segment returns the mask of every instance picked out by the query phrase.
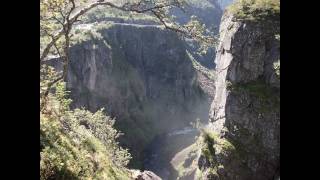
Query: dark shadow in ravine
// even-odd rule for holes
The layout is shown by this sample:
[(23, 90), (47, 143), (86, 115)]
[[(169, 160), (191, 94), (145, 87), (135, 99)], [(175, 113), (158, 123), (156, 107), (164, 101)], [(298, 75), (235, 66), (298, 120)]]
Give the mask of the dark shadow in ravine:
[(197, 135), (199, 134), (197, 130), (190, 127), (187, 128), (176, 130), (170, 133), (161, 134), (156, 136), (153, 140), (148, 146), (148, 147), (144, 152), (144, 169), (152, 171), (162, 178), (164, 180), (174, 180), (178, 178), (178, 173), (173, 167), (170, 162), (176, 154), (194, 143)]

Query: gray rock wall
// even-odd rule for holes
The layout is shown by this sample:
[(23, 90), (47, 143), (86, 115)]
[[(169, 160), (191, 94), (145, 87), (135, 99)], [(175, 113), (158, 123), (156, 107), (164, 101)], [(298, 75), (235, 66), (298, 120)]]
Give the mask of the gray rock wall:
[(273, 179), (279, 176), (280, 164), (280, 81), (280, 75), (276, 73), (275, 63), (280, 62), (280, 42), (275, 38), (275, 34), (279, 33), (279, 24), (276, 20), (256, 22), (240, 21), (235, 21), (231, 14), (225, 12), (220, 28), (220, 44), (217, 50), (216, 63), (217, 78), (215, 82), (216, 90), (215, 97), (210, 109), (210, 129), (218, 134), (221, 138), (226, 140), (232, 144), (236, 149), (229, 154), (220, 153), (215, 149), (214, 159), (216, 159), (215, 163), (210, 165), (212, 169), (218, 170), (215, 176), (207, 179), (237, 179), (241, 180), (258, 179), (264, 180)]

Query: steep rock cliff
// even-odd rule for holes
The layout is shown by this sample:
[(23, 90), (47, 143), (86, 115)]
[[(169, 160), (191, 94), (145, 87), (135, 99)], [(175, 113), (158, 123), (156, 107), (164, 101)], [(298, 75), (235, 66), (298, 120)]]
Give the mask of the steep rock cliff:
[[(218, 29), (223, 11), (222, 10), (217, 0), (187, 0), (183, 11), (177, 7), (172, 7), (168, 13), (174, 17), (174, 21), (182, 25), (183, 25), (189, 22), (192, 16), (196, 16), (196, 19), (202, 23), (212, 32), (216, 35), (218, 33)], [(89, 12), (87, 15), (83, 17), (82, 23), (86, 23), (101, 22), (110, 21), (118, 23), (122, 23), (147, 25), (160, 25), (160, 22), (154, 17), (150, 15), (144, 14), (136, 14), (125, 12), (119, 11), (115, 9), (111, 9), (107, 10), (104, 8), (98, 8)], [(187, 47), (190, 52), (196, 59), (200, 64), (210, 69), (214, 69), (215, 65), (213, 60), (215, 56), (215, 52), (214, 48), (210, 48), (206, 54), (200, 55), (195, 52), (199, 49), (199, 44), (188, 38), (187, 42), (188, 46)], [(118, 2), (121, 3), (121, 1)]]
[(217, 0), (186, 0), (186, 5), (184, 10), (185, 12), (178, 8), (172, 8), (171, 13), (175, 16), (177, 21), (181, 24), (186, 24), (191, 18), (191, 16), (196, 16), (201, 22), (205, 24), (207, 28), (212, 29), (218, 30), (218, 26), (219, 26), (222, 14), (222, 9), (221, 9)]
[[(133, 167), (141, 167), (142, 158), (141, 153), (152, 139), (158, 134), (164, 133), (187, 126), (198, 118), (202, 120), (208, 119), (210, 100), (214, 90), (209, 79), (196, 71), (186, 51), (186, 44), (174, 33), (154, 25), (142, 25), (122, 24), (118, 23), (106, 28), (100, 28), (95, 35), (75, 44), (71, 49), (67, 81), (68, 90), (71, 90), (72, 107), (85, 107), (94, 112), (103, 107), (111, 116), (116, 118), (116, 127), (126, 134), (120, 140), (125, 147), (129, 147), (133, 156)], [(92, 30), (92, 26), (84, 26), (88, 29)], [(51, 63), (59, 69), (59, 64)]]
[(216, 88), (215, 98), (211, 106), (210, 113), (209, 132), (206, 136), (204, 142), (208, 144), (202, 150), (202, 154), (199, 160), (198, 164), (203, 173), (203, 179), (235, 179), (244, 180), (257, 179), (261, 180), (274, 179), (279, 177), (280, 171), (280, 106), (280, 42), (276, 37), (279, 32), (279, 18), (273, 19), (267, 18), (257, 22), (236, 20), (234, 16), (227, 11), (223, 16), (220, 28), (220, 42), (217, 52), (216, 60), (217, 68), (215, 84)]
[[(186, 2), (187, 4), (183, 12), (180, 8), (172, 8), (171, 14), (176, 17), (176, 21), (181, 24), (185, 24), (189, 22), (192, 16), (196, 16), (196, 19), (205, 25), (208, 30), (215, 35), (219, 34), (218, 33), (219, 26), (223, 11), (220, 6), (217, 0), (187, 0)], [(196, 59), (200, 64), (208, 68), (213, 69), (215, 68), (214, 60), (215, 54), (215, 49), (210, 47), (206, 54), (200, 55), (196, 53), (199, 47), (199, 45), (191, 40), (187, 41), (189, 51)]]

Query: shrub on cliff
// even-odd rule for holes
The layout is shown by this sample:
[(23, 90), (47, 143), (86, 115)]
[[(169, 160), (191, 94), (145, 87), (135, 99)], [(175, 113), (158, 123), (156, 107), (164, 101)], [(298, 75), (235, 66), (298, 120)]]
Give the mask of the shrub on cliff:
[(252, 21), (256, 20), (260, 20), (264, 19), (268, 17), (275, 17), (275, 18), (279, 17), (280, 13), (280, 0), (237, 0), (235, 3), (230, 6), (229, 6), (228, 10), (233, 14), (234, 14), (237, 19), (244, 20), (252, 20)]
[(86, 110), (81, 109), (69, 110), (70, 99), (66, 99), (65, 83), (57, 83), (54, 88), (54, 92), (50, 92), (45, 108), (40, 113), (40, 179), (116, 179), (129, 179), (130, 173), (125, 167), (128, 163), (131, 157), (127, 150), (121, 148), (116, 140), (120, 134), (117, 130), (113, 128), (114, 120), (104, 114), (102, 110), (92, 113)]

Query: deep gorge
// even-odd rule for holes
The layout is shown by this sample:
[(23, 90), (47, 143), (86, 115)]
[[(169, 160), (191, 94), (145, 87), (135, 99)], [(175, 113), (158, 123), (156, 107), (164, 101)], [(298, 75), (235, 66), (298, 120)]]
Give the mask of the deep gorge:
[[(175, 15), (180, 23), (186, 23), (190, 18), (190, 14), (196, 14), (215, 35), (220, 35), (217, 49), (211, 48), (206, 55), (201, 56), (197, 52), (198, 44), (190, 39), (183, 39), (176, 33), (165, 28), (152, 20), (117, 17), (97, 18), (97, 12), (92, 12), (83, 23), (76, 24), (73, 30), (74, 36), (70, 49), (66, 80), (66, 87), (72, 100), (71, 109), (84, 108), (92, 112), (103, 109), (105, 114), (115, 119), (115, 128), (124, 133), (119, 139), (121, 147), (128, 148), (132, 158), (127, 168), (151, 171), (164, 180), (172, 180), (176, 179), (191, 180), (198, 178), (205, 180), (252, 179), (268, 179), (279, 176), (279, 131), (280, 121), (279, 102), (280, 76), (274, 64), (278, 62), (280, 71), (279, 42), (275, 37), (279, 30), (270, 28), (277, 26), (278, 19), (261, 20), (256, 24), (248, 20), (239, 20), (231, 12), (222, 10), (231, 1), (204, 0), (202, 5), (188, 6), (189, 14), (182, 14), (178, 9), (173, 9), (171, 13)], [(45, 63), (60, 71), (64, 68), (60, 58), (52, 58)]]
[[(193, 52), (194, 48), (185, 41), (181, 40), (176, 33), (161, 28), (156, 24), (144, 24), (144, 22), (125, 22), (115, 19), (114, 23), (106, 21), (102, 21), (97, 24), (91, 23), (77, 26), (75, 31), (79, 32), (79, 40), (71, 47), (68, 74), (66, 81), (68, 88), (71, 92), (72, 108), (79, 108), (84, 107), (94, 112), (102, 108), (112, 117), (116, 118), (116, 127), (125, 134), (119, 139), (122, 146), (128, 148), (133, 157), (128, 167), (144, 169), (146, 154), (149, 144), (153, 144), (159, 136), (187, 127), (191, 127), (190, 123), (200, 119), (202, 123), (207, 123), (211, 101), (214, 93), (214, 85), (212, 80), (194, 67), (189, 52), (196, 56)], [(200, 13), (209, 26), (218, 26), (222, 11), (214, 1), (213, 6), (205, 11), (196, 11), (196, 7), (189, 9)], [(213, 71), (213, 53), (197, 62), (203, 64), (208, 71)], [(52, 59), (48, 64), (53, 65), (58, 70), (63, 68), (60, 59)], [(173, 14), (178, 14), (182, 22), (189, 18), (176, 9)], [(213, 17), (207, 17), (209, 13)]]
[[(211, 81), (195, 69), (186, 51), (186, 45), (175, 33), (153, 26), (129, 25), (116, 24), (107, 29), (100, 30), (101, 39), (93, 38), (71, 47), (70, 67), (68, 73), (67, 85), (72, 92), (71, 97), (73, 99), (72, 108), (85, 107), (94, 112), (101, 108), (105, 108), (106, 112), (116, 119), (116, 127), (126, 134), (119, 139), (122, 145), (129, 148), (134, 157), (132, 167), (143, 168), (144, 151), (157, 135), (168, 133), (175, 130), (190, 126), (190, 122), (194, 122), (198, 118), (205, 122), (208, 118), (211, 97), (204, 89), (213, 91), (214, 87), (202, 87), (198, 79), (202, 77), (202, 81), (210, 82)], [(53, 61), (56, 67), (60, 66)]]

